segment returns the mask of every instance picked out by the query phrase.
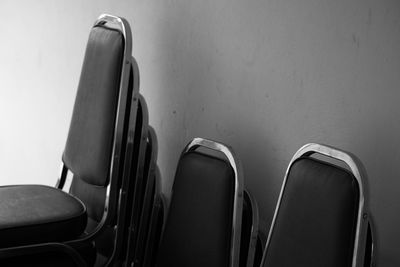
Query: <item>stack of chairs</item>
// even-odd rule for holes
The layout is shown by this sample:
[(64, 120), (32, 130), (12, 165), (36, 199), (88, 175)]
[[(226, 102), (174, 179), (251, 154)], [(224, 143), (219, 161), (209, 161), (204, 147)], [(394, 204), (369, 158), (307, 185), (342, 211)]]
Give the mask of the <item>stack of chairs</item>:
[(244, 267), (343, 266), (360, 267), (372, 266), (374, 262), (374, 234), (369, 208), (365, 172), (360, 161), (353, 154), (331, 147), (318, 144), (308, 144), (297, 151), (289, 164), (283, 183), (268, 237), (260, 227), (257, 202), (244, 187), (244, 179), (240, 160), (228, 145), (202, 138), (195, 138), (184, 148), (178, 161), (169, 208), (161, 191), (161, 179), (157, 161), (157, 139), (154, 129), (149, 125), (146, 101), (139, 91), (139, 67), (132, 55), (132, 39), (129, 25), (125, 19), (109, 15), (101, 15), (94, 24), (89, 37), (69, 131), (63, 156), (60, 177), (55, 187), (39, 185), (17, 185), (0, 187), (0, 266), (97, 266), (174, 267), (197, 266), (220, 267)]
[[(148, 111), (144, 99), (139, 93), (139, 73), (137, 64), (132, 55), (132, 40), (130, 27), (125, 19), (109, 15), (102, 15), (96, 21), (90, 33), (84, 60), (69, 131), (63, 156), (60, 176), (55, 187), (39, 185), (0, 186), (2, 207), (0, 211), (0, 266), (118, 266), (126, 262), (127, 249), (135, 245), (129, 237), (131, 232), (136, 232), (139, 225), (144, 229), (151, 212), (157, 215), (163, 213), (163, 207), (152, 209), (152, 202), (142, 209), (143, 198), (149, 199), (158, 205), (161, 200), (159, 174), (155, 163), (157, 147), (154, 131), (148, 124)], [(140, 236), (142, 240), (148, 236)]]
[(136, 183), (134, 189), (133, 199), (130, 201), (131, 205), (128, 210), (130, 215), (126, 221), (128, 228), (128, 232), (125, 236), (124, 242), (123, 259), (124, 266), (151, 266), (153, 259), (158, 247), (158, 241), (160, 237), (162, 228), (164, 224), (164, 213), (166, 209), (166, 202), (164, 197), (161, 192), (161, 187), (160, 172), (156, 163), (157, 155), (157, 141), (155, 132), (152, 127), (148, 127), (146, 142), (145, 161), (143, 172), (137, 175)]
[(125, 193), (129, 190), (125, 185), (123, 172), (126, 162), (132, 162), (131, 156), (125, 151), (132, 143), (140, 130), (128, 122), (138, 119), (138, 106), (136, 98), (138, 93), (138, 71), (136, 61), (131, 57), (132, 41), (129, 25), (124, 19), (108, 15), (102, 15), (95, 23), (90, 33), (84, 60), (68, 136), (62, 159), (62, 165), (59, 179), (55, 187), (36, 185), (4, 186), (0, 188), (3, 207), (1, 211), (0, 233), (3, 244), (0, 249), (0, 259), (2, 265), (33, 266), (55, 266), (57, 261), (57, 266), (93, 266), (100, 255), (112, 255), (106, 260), (112, 263), (116, 252), (116, 240), (118, 225), (120, 218), (124, 213), (120, 210)]

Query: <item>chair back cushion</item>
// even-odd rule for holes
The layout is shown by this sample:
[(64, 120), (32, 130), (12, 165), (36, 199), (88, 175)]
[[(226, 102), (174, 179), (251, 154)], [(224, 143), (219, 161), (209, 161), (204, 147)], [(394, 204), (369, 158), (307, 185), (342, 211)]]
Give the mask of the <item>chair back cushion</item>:
[(297, 266), (318, 267), (322, 266), (326, 267), (351, 266), (354, 246), (359, 200), (359, 187), (356, 178), (347, 170), (323, 161), (309, 157), (296, 159), (289, 171), (286, 184), (270, 241), (267, 249), (263, 266), (274, 267), (293, 267)]
[(69, 132), (63, 157), (64, 162), (72, 172), (86, 183), (97, 186), (107, 186), (109, 171), (112, 154), (112, 147), (120, 83), (121, 70), (124, 48), (124, 42), (122, 34), (118, 31), (101, 26), (97, 26), (92, 29), (87, 46), (70, 126)]
[(227, 161), (195, 151), (184, 154), (179, 161), (175, 178), (171, 202), (157, 261), (157, 266), (190, 266), (194, 267), (201, 266), (216, 267), (229, 266), (233, 213), (233, 207), (235, 188), (235, 178), (233, 170)]

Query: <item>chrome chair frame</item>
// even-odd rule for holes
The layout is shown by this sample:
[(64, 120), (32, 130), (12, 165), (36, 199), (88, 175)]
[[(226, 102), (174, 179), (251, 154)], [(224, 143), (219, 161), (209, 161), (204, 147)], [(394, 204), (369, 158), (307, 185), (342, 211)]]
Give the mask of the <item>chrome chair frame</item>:
[(366, 243), (365, 237), (369, 220), (369, 213), (366, 195), (366, 187), (367, 177), (365, 169), (360, 160), (354, 155), (352, 153), (343, 151), (336, 148), (325, 145), (313, 143), (309, 143), (299, 149), (292, 158), (288, 166), (282, 186), (270, 229), (269, 232), (267, 242), (262, 261), (261, 266), (264, 264), (267, 253), (269, 247), (277, 216), (278, 215), (287, 180), (288, 174), (295, 160), (301, 157), (308, 157), (313, 154), (317, 154), (328, 157), (346, 164), (358, 182), (359, 190), (359, 197), (357, 222), (352, 261), (352, 267), (360, 267), (364, 264), (363, 260)]
[(375, 238), (376, 236), (375, 229), (372, 217), (370, 213), (368, 220), (368, 233), (370, 240), (368, 240), (368, 236), (367, 238), (366, 247), (367, 245), (365, 252), (366, 252), (365, 256), (369, 258), (369, 262), (366, 263), (364, 260), (364, 266), (367, 267), (375, 267), (376, 265), (376, 242)]
[[(122, 183), (122, 186), (119, 199), (118, 210), (120, 210), (121, 214), (118, 218), (116, 230), (116, 240), (114, 252), (107, 264), (108, 267), (116, 262), (122, 263), (125, 259), (125, 251), (128, 245), (128, 238), (130, 230), (130, 226), (129, 222), (132, 214), (134, 203), (134, 193), (138, 179), (142, 179), (144, 166), (146, 143), (145, 141), (148, 137), (148, 108), (143, 96), (138, 93), (132, 98), (137, 104), (138, 111), (140, 106), (142, 116), (141, 121), (141, 128), (136, 130), (137, 118), (130, 118), (129, 126), (130, 128), (128, 135), (128, 139), (125, 156), (125, 160)], [(135, 144), (135, 140), (136, 134), (139, 134), (139, 139), (140, 144)], [(138, 152), (137, 158), (134, 157), (135, 149), (135, 145), (137, 146)], [(136, 132), (138, 130), (141, 132)]]
[(243, 196), (243, 172), (241, 163), (238, 158), (230, 147), (224, 144), (216, 142), (211, 140), (200, 138), (194, 138), (184, 149), (181, 155), (181, 157), (186, 153), (193, 151), (200, 147), (206, 148), (215, 151), (222, 153), (228, 160), (229, 163), (234, 172), (235, 176), (235, 191), (233, 213), (232, 229), (232, 233), (230, 255), (230, 266), (235, 267), (239, 266), (240, 247), (241, 229), (242, 212)]
[[(166, 214), (168, 213), (168, 209), (166, 200), (164, 196), (161, 192), (161, 177), (159, 168), (156, 165), (155, 172), (155, 190), (153, 198), (153, 203), (149, 225), (149, 232), (146, 239), (144, 246), (144, 257), (142, 266), (147, 267), (154, 267), (156, 255), (159, 247), (162, 234), (164, 229), (166, 218)], [(127, 262), (127, 267), (130, 264), (135, 264), (132, 262)]]
[[(143, 200), (141, 206), (142, 208), (138, 217), (132, 216), (130, 222), (129, 235), (129, 240), (126, 253), (126, 259), (127, 264), (134, 264), (140, 266), (143, 264), (145, 248), (147, 238), (149, 230), (149, 226), (152, 208), (154, 201), (155, 194), (159, 194), (161, 188), (159, 178), (160, 177), (157, 173), (157, 162), (158, 146), (157, 137), (154, 129), (150, 125), (148, 128), (147, 144), (149, 147), (149, 162), (146, 179), (142, 182), (146, 183), (142, 187), (144, 191), (142, 196)], [(132, 215), (135, 213), (132, 210)], [(138, 207), (133, 207), (134, 209)]]
[(247, 190), (244, 190), (244, 198), (248, 198), (248, 199), (252, 213), (252, 224), (250, 236), (249, 245), (247, 255), (247, 259), (246, 266), (249, 267), (253, 267), (254, 265), (255, 252), (256, 248), (258, 235), (259, 227), (259, 214), (257, 201), (255, 199)]
[[(129, 228), (129, 232), (126, 237), (125, 244), (126, 248), (130, 246), (134, 251), (136, 244), (138, 235), (140, 220), (141, 213), (143, 202), (143, 185), (146, 181), (144, 175), (145, 172), (144, 167), (144, 160), (142, 165), (141, 164), (137, 170), (135, 182), (133, 186), (134, 190), (132, 196), (132, 201), (131, 206), (128, 207), (130, 216), (128, 217), (126, 222)], [(148, 136), (153, 133), (149, 131), (148, 120), (148, 114), (146, 114), (146, 127), (142, 136), (142, 141), (144, 145), (141, 148), (140, 154), (142, 159), (145, 160), (146, 148), (147, 141), (150, 137), (150, 143), (154, 140), (155, 136)], [(143, 114), (145, 110), (147, 113), (147, 105), (145, 101), (144, 97), (140, 96), (140, 102), (142, 106)], [(154, 169), (155, 163), (153, 159), (154, 158), (150, 158), (150, 163)], [(151, 151), (153, 156), (156, 151)], [(132, 241), (131, 243), (128, 241)], [(153, 147), (156, 148), (156, 146)]]

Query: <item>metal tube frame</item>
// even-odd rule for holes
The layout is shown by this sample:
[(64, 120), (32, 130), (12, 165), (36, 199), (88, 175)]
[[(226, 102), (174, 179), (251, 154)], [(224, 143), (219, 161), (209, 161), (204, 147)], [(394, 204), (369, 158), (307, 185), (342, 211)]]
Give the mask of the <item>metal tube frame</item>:
[(216, 142), (211, 140), (200, 138), (194, 138), (184, 149), (181, 155), (181, 157), (186, 153), (193, 151), (200, 147), (208, 148), (208, 149), (220, 152), (227, 158), (234, 172), (235, 176), (235, 190), (233, 215), (232, 230), (231, 246), (230, 255), (230, 267), (239, 267), (240, 246), (241, 230), (241, 226), (243, 202), (243, 173), (241, 163), (231, 148), (221, 143)]
[[(128, 220), (130, 221), (132, 215), (132, 211), (135, 201), (135, 192), (131, 192), (132, 190), (136, 190), (138, 180), (143, 178), (144, 165), (147, 135), (148, 133), (148, 111), (146, 103), (143, 97), (139, 94), (134, 97), (138, 105), (137, 110), (141, 109), (142, 117), (141, 128), (136, 129), (137, 118), (130, 117), (127, 147), (125, 155), (125, 161), (122, 185), (118, 206), (119, 214), (117, 222), (116, 240), (115, 247), (113, 254), (109, 260), (107, 265), (110, 266), (116, 261), (123, 261), (125, 256), (125, 252), (120, 250), (126, 249), (130, 226)], [(133, 164), (132, 160), (134, 160), (134, 145), (138, 146), (138, 153), (137, 161)], [(140, 137), (139, 144), (134, 144), (136, 135)], [(135, 163), (137, 165), (134, 173), (132, 167)], [(134, 176), (136, 178), (132, 180)]]
[(254, 265), (255, 252), (257, 244), (258, 233), (259, 227), (259, 213), (257, 201), (255, 199), (247, 190), (244, 190), (244, 196), (247, 196), (250, 206), (252, 213), (252, 224), (249, 243), (246, 265), (248, 267), (253, 267)]
[[(138, 263), (139, 265), (143, 264), (144, 256), (144, 252), (146, 240), (147, 235), (149, 231), (148, 227), (150, 222), (151, 210), (152, 210), (151, 205), (154, 201), (154, 195), (156, 195), (156, 176), (157, 162), (158, 146), (157, 137), (154, 129), (150, 125), (148, 128), (148, 146), (150, 146), (149, 167), (147, 175), (145, 182), (146, 182), (145, 191), (143, 197), (142, 211), (141, 211), (139, 224), (136, 226), (137, 236), (137, 240), (132, 239), (128, 245), (128, 250), (126, 253), (126, 260), (127, 264), (131, 263), (135, 264)], [(144, 209), (146, 206), (144, 205), (148, 205), (148, 213), (146, 214)], [(133, 221), (131, 221), (130, 228), (134, 229)], [(133, 234), (130, 230), (129, 235)], [(152, 194), (153, 189), (154, 193)]]

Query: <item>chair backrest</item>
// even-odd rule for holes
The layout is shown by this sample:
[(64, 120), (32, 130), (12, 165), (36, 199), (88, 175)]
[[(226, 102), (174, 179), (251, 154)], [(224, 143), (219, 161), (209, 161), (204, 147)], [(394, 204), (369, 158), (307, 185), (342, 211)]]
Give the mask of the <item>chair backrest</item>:
[[(156, 266), (207, 266), (211, 267), (222, 266), (239, 266), (239, 254), (243, 192), (241, 168), (231, 149), (219, 143), (201, 138), (196, 138), (187, 145), (179, 159), (173, 187), (171, 201), (158, 255)], [(223, 159), (211, 153), (205, 152), (220, 152), (227, 159)]]
[(125, 261), (126, 252), (128, 245), (130, 233), (130, 222), (133, 210), (135, 200), (134, 197), (138, 182), (143, 180), (146, 157), (145, 158), (147, 142), (146, 142), (148, 131), (148, 112), (146, 103), (143, 97), (139, 93), (133, 97), (133, 101), (138, 103), (137, 115), (136, 119), (132, 118), (129, 124), (132, 130), (128, 134), (128, 141), (125, 154), (125, 160), (121, 190), (121, 196), (119, 206), (120, 214), (119, 214), (116, 228), (117, 232), (115, 248), (115, 252), (109, 264)]
[(63, 162), (64, 166), (62, 175), (66, 175), (66, 169), (73, 173), (73, 180), (71, 184), (70, 193), (76, 196), (83, 201), (87, 208), (88, 214), (88, 225), (85, 232), (93, 233), (112, 220), (115, 212), (118, 198), (118, 186), (120, 182), (124, 160), (125, 147), (128, 128), (129, 116), (136, 116), (136, 114), (130, 114), (133, 104), (131, 98), (138, 89), (138, 77), (134, 77), (135, 71), (132, 63), (131, 52), (132, 41), (129, 25), (124, 19), (109, 15), (101, 15), (91, 30), (86, 50), (83, 65), (66, 145), (63, 155)]
[[(365, 184), (366, 175), (360, 161), (352, 154), (327, 146), (316, 144), (309, 144), (304, 146), (295, 154), (290, 163), (287, 170), (270, 230), (262, 264), (269, 267), (280, 266), (344, 266), (363, 266), (366, 235), (368, 220), (368, 211), (365, 193)], [(346, 168), (340, 167), (342, 163), (347, 164)]]
[(259, 218), (257, 202), (250, 193), (246, 190), (244, 190), (242, 220), (241, 238), (240, 253), (240, 267), (254, 267), (255, 252), (257, 244), (258, 231), (259, 223)]

